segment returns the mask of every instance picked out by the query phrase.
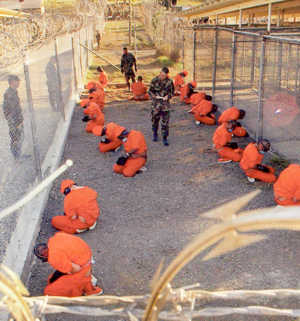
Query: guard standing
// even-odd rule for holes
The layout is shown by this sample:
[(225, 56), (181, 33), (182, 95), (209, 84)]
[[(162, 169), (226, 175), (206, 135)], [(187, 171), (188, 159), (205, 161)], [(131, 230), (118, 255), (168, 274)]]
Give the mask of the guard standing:
[(152, 119), (153, 141), (158, 141), (158, 129), (160, 120), (161, 118), (161, 128), (163, 140), (163, 144), (168, 147), (169, 143), (168, 141), (169, 129), (170, 107), (170, 100), (174, 95), (174, 85), (172, 79), (169, 78), (169, 70), (167, 67), (163, 67), (159, 75), (151, 81), (150, 87), (148, 92), (152, 100), (152, 112), (151, 110)]

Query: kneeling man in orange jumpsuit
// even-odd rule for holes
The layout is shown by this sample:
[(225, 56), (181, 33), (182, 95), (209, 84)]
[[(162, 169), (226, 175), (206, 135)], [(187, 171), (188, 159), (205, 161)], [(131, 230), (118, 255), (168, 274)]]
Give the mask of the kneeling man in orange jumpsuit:
[(194, 89), (197, 87), (197, 83), (196, 81), (192, 81), (181, 88), (180, 99), (181, 101), (187, 103), (185, 104), (190, 104), (191, 102), (191, 96), (195, 93)]
[(122, 141), (118, 138), (121, 134), (126, 128), (119, 125), (115, 123), (111, 122), (112, 123), (109, 123), (105, 126), (98, 126), (94, 128), (93, 133), (94, 135), (99, 136), (104, 136), (99, 144), (99, 148), (100, 152), (105, 153), (110, 151), (115, 152), (120, 149), (121, 144), (122, 146)]
[(184, 71), (177, 74), (174, 79), (174, 86), (175, 90), (174, 92), (175, 96), (179, 96), (180, 94), (181, 88), (184, 87), (185, 83), (184, 77), (185, 78), (188, 74), (188, 72), (184, 70)]
[(231, 142), (234, 130), (236, 126), (236, 121), (230, 121), (223, 124), (217, 128), (213, 136), (213, 143), (220, 157), (218, 160), (219, 163), (227, 163), (233, 161), (238, 162), (242, 159), (243, 149), (239, 148), (236, 142)]
[(274, 185), (274, 195), (276, 203), (281, 206), (300, 206), (300, 165), (296, 164), (290, 164), (287, 168), (282, 171)]
[(99, 82), (104, 89), (106, 87), (108, 83), (108, 79), (106, 74), (100, 66), (99, 67), (98, 65), (97, 70), (99, 73)]
[(90, 102), (92, 103), (89, 103), (88, 107), (84, 109), (84, 114), (87, 115), (83, 118), (82, 119), (83, 122), (88, 122), (86, 126), (86, 132), (91, 133), (93, 132), (94, 127), (99, 126), (103, 126), (105, 121), (105, 119), (104, 115), (101, 110), (97, 104)]
[(132, 177), (146, 169), (144, 166), (146, 164), (147, 156), (147, 147), (145, 139), (143, 134), (139, 131), (132, 130), (130, 131), (124, 130), (119, 137), (120, 140), (122, 140), (124, 148), (126, 155), (119, 158), (114, 166), (114, 173), (122, 174), (126, 177)]
[(205, 100), (210, 101), (212, 100), (212, 97), (209, 95), (207, 95), (203, 92), (199, 92), (192, 94), (190, 101), (192, 106), (194, 107), (194, 106), (198, 105), (201, 101), (205, 99)]
[(89, 90), (89, 94), (88, 99), (92, 102), (97, 104), (102, 111), (104, 109), (105, 101), (105, 93), (103, 88), (101, 85), (101, 88), (93, 88)]
[(237, 107), (231, 107), (223, 112), (219, 118), (218, 121), (219, 124), (222, 124), (231, 120), (233, 120), (237, 121), (237, 126), (234, 131), (233, 134), (238, 137), (247, 137), (249, 136), (245, 128), (243, 128), (241, 124), (238, 121), (238, 119), (242, 119), (244, 118), (246, 113), (244, 110), (236, 108)]
[(265, 153), (269, 151), (271, 144), (267, 139), (261, 139), (256, 143), (251, 143), (246, 147), (244, 151), (243, 156), (240, 162), (240, 166), (244, 171), (247, 177), (249, 182), (255, 182), (255, 179), (265, 182), (270, 183), (276, 182), (275, 169), (269, 166), (261, 164), (263, 160)]
[(72, 234), (77, 233), (81, 233), (89, 230), (93, 230), (96, 226), (97, 220), (100, 214), (100, 212), (97, 200), (98, 195), (96, 191), (86, 186), (77, 186), (73, 180), (68, 179), (61, 182), (61, 193), (65, 195), (64, 204), (64, 215), (58, 216), (53, 217), (51, 222), (54, 228)]
[(147, 92), (147, 87), (144, 85), (142, 76), (138, 76), (137, 81), (132, 83), (131, 87), (133, 94), (133, 98), (131, 99), (138, 101), (142, 101), (149, 100), (150, 98)]
[(193, 114), (194, 116), (196, 125), (206, 124), (207, 125), (215, 125), (216, 123), (216, 118), (214, 114), (217, 112), (218, 107), (210, 101), (203, 99), (200, 103), (192, 108), (189, 112)]
[(104, 291), (94, 283), (97, 282), (96, 278), (92, 276), (92, 253), (90, 248), (86, 242), (76, 236), (68, 234), (62, 232), (58, 232), (48, 240), (48, 244), (44, 243), (37, 244), (34, 249), (34, 253), (38, 258), (44, 262), (48, 262), (56, 271), (48, 277), (48, 284), (44, 290), (44, 295), (55, 296), (76, 297), (86, 295), (101, 295)]

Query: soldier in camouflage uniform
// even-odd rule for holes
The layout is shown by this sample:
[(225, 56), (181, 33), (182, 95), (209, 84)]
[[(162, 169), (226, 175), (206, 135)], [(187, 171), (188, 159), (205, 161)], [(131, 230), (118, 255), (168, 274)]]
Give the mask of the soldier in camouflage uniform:
[(10, 148), (13, 155), (16, 160), (21, 156), (21, 152), (24, 136), (23, 117), (22, 110), (20, 104), (20, 100), (18, 96), (17, 88), (18, 88), (20, 83), (20, 79), (15, 75), (10, 75), (8, 78), (9, 87), (6, 91), (4, 95), (3, 108), (4, 115), (7, 121), (9, 129), (10, 143)]
[(152, 100), (152, 112), (151, 110), (152, 119), (153, 141), (158, 141), (158, 130), (160, 119), (161, 117), (161, 128), (163, 139), (163, 143), (166, 147), (170, 144), (168, 142), (169, 128), (170, 106), (170, 100), (174, 95), (174, 85), (172, 80), (168, 77), (169, 71), (168, 67), (164, 67), (161, 71), (159, 76), (155, 77), (151, 82), (150, 87), (148, 92)]
[(127, 47), (123, 48), (123, 54), (121, 60), (121, 72), (124, 73), (129, 92), (130, 90), (130, 80), (131, 78), (132, 82), (135, 82), (135, 74), (133, 68), (134, 66), (137, 73), (136, 57), (131, 53), (129, 53)]

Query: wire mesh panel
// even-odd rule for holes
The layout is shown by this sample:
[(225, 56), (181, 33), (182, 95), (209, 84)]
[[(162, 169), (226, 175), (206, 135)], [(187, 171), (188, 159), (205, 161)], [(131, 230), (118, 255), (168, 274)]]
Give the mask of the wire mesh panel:
[(216, 33), (215, 29), (204, 29), (195, 31), (195, 36), (194, 40), (195, 44), (195, 50), (194, 55), (195, 65), (194, 78), (197, 82), (199, 87), (204, 89), (207, 88), (207, 90), (211, 87), (213, 76), (214, 55), (215, 45), (215, 37)]
[(62, 117), (63, 105), (62, 97), (60, 91), (60, 87), (58, 71), (58, 61), (56, 60), (55, 49), (55, 43), (53, 41), (30, 54), (29, 71), (34, 111), (34, 116), (36, 120), (36, 131), (37, 141), (41, 159), (41, 163), (44, 160), (56, 130), (59, 119)]
[(300, 57), (299, 53), (300, 45), (287, 42), (275, 41), (267, 39), (266, 42), (266, 51), (263, 82), (264, 89), (263, 102), (263, 132), (264, 136), (270, 139), (274, 150), (282, 153), (291, 159), (299, 159), (300, 153), (300, 129), (299, 125), (300, 117), (300, 100), (299, 75)]
[(232, 83), (233, 87), (233, 105), (240, 109), (244, 109), (246, 112), (246, 116), (243, 122), (251, 134), (255, 137), (256, 133), (259, 114), (258, 112), (259, 98), (259, 69), (260, 67), (259, 60), (261, 53), (261, 41), (260, 37), (239, 34), (235, 34), (234, 39), (235, 46), (234, 59), (234, 78)]
[(194, 63), (194, 31), (190, 29), (186, 29), (185, 31), (184, 29), (184, 52), (183, 63), (184, 69), (188, 71), (188, 79), (193, 79)]
[(229, 107), (231, 103), (231, 87), (232, 71), (231, 67), (232, 63), (232, 45), (233, 33), (230, 31), (218, 30), (218, 36), (216, 68), (216, 79), (214, 100), (219, 107), (221, 111)]
[(72, 93), (73, 77), (73, 63), (72, 44), (71, 35), (65, 35), (57, 38), (57, 52), (59, 68), (60, 81), (61, 81), (62, 108), (66, 111), (67, 104), (69, 100)]

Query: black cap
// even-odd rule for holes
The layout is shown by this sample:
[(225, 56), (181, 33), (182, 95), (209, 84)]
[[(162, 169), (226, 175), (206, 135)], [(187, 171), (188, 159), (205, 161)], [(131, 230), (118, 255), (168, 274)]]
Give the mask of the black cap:
[(8, 77), (8, 82), (15, 81), (20, 81), (20, 78), (16, 75), (10, 74)]
[(164, 67), (160, 70), (163, 72), (167, 74), (169, 73), (169, 69), (166, 67)]

